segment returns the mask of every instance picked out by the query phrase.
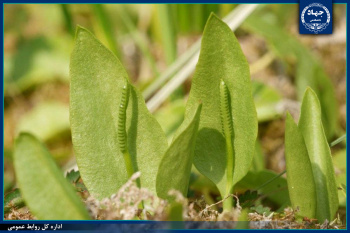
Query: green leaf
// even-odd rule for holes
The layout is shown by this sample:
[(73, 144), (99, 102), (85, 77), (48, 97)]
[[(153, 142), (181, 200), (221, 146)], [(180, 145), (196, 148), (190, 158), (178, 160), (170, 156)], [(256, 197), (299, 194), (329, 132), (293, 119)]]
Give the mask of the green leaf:
[[(79, 27), (76, 34), (76, 44), (71, 57), (70, 72), (71, 79), (70, 100), (70, 115), (73, 143), (80, 173), (83, 180), (91, 195), (100, 199), (114, 194), (128, 179), (125, 163), (117, 137), (118, 129), (118, 121), (122, 113), (118, 111), (121, 101), (123, 88), (128, 82), (128, 76), (118, 59), (107, 49), (87, 30)], [(141, 171), (141, 186), (155, 192), (156, 188), (156, 176), (160, 161), (167, 148), (167, 140), (159, 124), (149, 112), (141, 94), (129, 83), (130, 88), (129, 99), (125, 117), (126, 131), (127, 147), (135, 170)]]
[(55, 163), (47, 148), (33, 136), (27, 133), (21, 133), (15, 142), (14, 165), (18, 184), (21, 190), (22, 195), (27, 205), (33, 214), (40, 220), (78, 220), (89, 219), (89, 216), (82, 202), (76, 194), (73, 188), (64, 177), (62, 172)]
[(252, 207), (249, 209), (253, 210), (259, 214), (263, 215), (268, 216), (271, 214), (271, 209), (269, 207), (265, 207), (261, 205), (259, 205), (255, 207)]
[(334, 169), (330, 150), (323, 127), (321, 118), (322, 118), (320, 103), (315, 92), (310, 88), (308, 88), (305, 93), (301, 108), (301, 113), (298, 127), (304, 138), (308, 152), (312, 167), (316, 189), (317, 199), (316, 218), (323, 222), (325, 219), (332, 220), (338, 208), (338, 202), (337, 185), (336, 185)]
[(294, 121), (291, 115), (287, 112), (285, 135), (285, 154), (286, 158), (287, 178), (289, 194), (292, 206), (294, 209), (299, 208), (299, 212), (297, 214), (301, 216), (305, 216), (309, 218), (315, 218), (316, 210), (316, 189), (313, 177), (312, 169), (311, 164), (303, 137), (299, 130), (297, 125)]
[(19, 209), (26, 205), (25, 204), (20, 192), (19, 189), (16, 189), (11, 192), (7, 194), (6, 195), (4, 198), (4, 213), (7, 213), (11, 211), (11, 209)]
[[(305, 214), (312, 214), (311, 210), (307, 211), (307, 208), (312, 208), (312, 199), (316, 199), (315, 216), (320, 222), (324, 222), (327, 218), (330, 222), (335, 215), (339, 203), (334, 169), (330, 149), (325, 134), (322, 123), (321, 107), (316, 94), (310, 87), (305, 92), (301, 108), (301, 113), (298, 128), (296, 128), (291, 117), (288, 115), (286, 133), (286, 155), (287, 169), (289, 178), (288, 183), (291, 195), (293, 195), (294, 200), (298, 199), (299, 205), (305, 204), (307, 206), (300, 206), (303, 210)], [(315, 195), (312, 195), (312, 185), (315, 185)], [(305, 153), (307, 152), (311, 167), (307, 161)], [(305, 192), (310, 192), (310, 195), (306, 195)], [(312, 176), (313, 182), (308, 178)], [(306, 200), (307, 197), (311, 200)]]
[(22, 117), (17, 127), (17, 132), (27, 132), (32, 134), (42, 141), (51, 141), (65, 133), (69, 134), (70, 129), (69, 118), (69, 108), (68, 106), (58, 102), (53, 102), (43, 102), (36, 106), (29, 112)]
[(80, 176), (80, 172), (78, 171), (72, 170), (68, 172), (66, 176), (66, 179), (71, 183), (75, 183), (79, 180)]
[(164, 156), (159, 166), (159, 170), (157, 176), (157, 193), (160, 198), (166, 199), (173, 200), (174, 197), (168, 195), (168, 192), (173, 189), (180, 191), (186, 198), (190, 179), (192, 163), (193, 163), (194, 148), (196, 139), (202, 105), (201, 104), (197, 108), (196, 112), (192, 120), (186, 127), (173, 141)]
[[(227, 196), (235, 183), (236, 183), (246, 175), (250, 167), (254, 153), (255, 143), (257, 132), (257, 119), (256, 112), (252, 96), (252, 91), (248, 64), (244, 55), (236, 38), (228, 26), (217, 17), (212, 14), (209, 18), (204, 31), (202, 42), (200, 55), (192, 83), (191, 91), (189, 97), (186, 107), (186, 116), (185, 121), (190, 121), (193, 117), (196, 104), (200, 101), (202, 101), (203, 106), (200, 118), (199, 130), (196, 143), (194, 162), (197, 169), (217, 185), (223, 198)], [(232, 119), (225, 119), (232, 125), (234, 137), (231, 141), (226, 139), (223, 130), (222, 115), (227, 114)], [(229, 141), (233, 144), (234, 155), (226, 156), (226, 147)], [(228, 103), (224, 113), (221, 113), (220, 107), (222, 102), (221, 97), (228, 98)], [(220, 86), (221, 80), (225, 83), (227, 96), (220, 95)], [(227, 161), (233, 159), (233, 166), (227, 166)], [(227, 178), (232, 179), (232, 183), (230, 185)], [(233, 171), (233, 174), (228, 175), (228, 171)]]

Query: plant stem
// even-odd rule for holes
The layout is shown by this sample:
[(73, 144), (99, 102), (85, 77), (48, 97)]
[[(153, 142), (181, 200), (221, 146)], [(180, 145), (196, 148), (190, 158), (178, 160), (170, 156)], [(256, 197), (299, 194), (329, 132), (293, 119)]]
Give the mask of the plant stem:
[(128, 150), (126, 150), (123, 154), (124, 159), (127, 172), (129, 178), (136, 172), (133, 167), (131, 157)]
[(233, 202), (232, 198), (230, 198), (226, 199), (223, 203), (223, 210), (226, 211), (231, 211), (231, 210), (233, 207)]
[[(225, 196), (230, 196), (233, 185), (233, 178), (234, 160), (233, 137), (233, 126), (231, 110), (230, 98), (228, 89), (224, 81), (222, 79), (220, 82), (220, 110), (222, 122), (223, 131), (225, 138), (227, 163), (226, 164), (226, 191)], [(224, 210), (230, 210), (232, 207), (232, 198), (223, 203), (224, 207)]]
[[(134, 167), (133, 165), (131, 156), (128, 149), (128, 144), (126, 128), (126, 111), (128, 106), (129, 98), (129, 89), (130, 89), (128, 81), (126, 80), (122, 91), (122, 95), (119, 107), (118, 126), (118, 135), (117, 133), (120, 150), (123, 154), (123, 156), (125, 164), (128, 177), (129, 178), (137, 171)], [(137, 179), (137, 183), (138, 187), (140, 187), (140, 183), (139, 179)]]
[[(122, 92), (122, 95), (119, 107), (118, 128), (118, 132), (117, 137), (119, 144), (120, 150), (123, 154), (123, 157), (128, 177), (129, 179), (137, 170), (133, 165), (132, 159), (128, 149), (127, 137), (126, 126), (126, 111), (128, 106), (129, 98), (129, 92), (130, 85), (126, 79)], [(137, 178), (136, 183), (139, 188), (141, 187), (140, 180), (141, 179)], [(143, 210), (144, 206), (143, 201), (141, 201), (140, 206)]]
[[(227, 174), (226, 189), (226, 195), (224, 196), (227, 196), (231, 194), (231, 192), (233, 184), (233, 177), (234, 157), (234, 153), (232, 145), (232, 138), (230, 138), (226, 136), (226, 141), (227, 161), (227, 171), (226, 176)], [(231, 210), (233, 206), (232, 199), (233, 198), (228, 198), (223, 204), (224, 210)]]

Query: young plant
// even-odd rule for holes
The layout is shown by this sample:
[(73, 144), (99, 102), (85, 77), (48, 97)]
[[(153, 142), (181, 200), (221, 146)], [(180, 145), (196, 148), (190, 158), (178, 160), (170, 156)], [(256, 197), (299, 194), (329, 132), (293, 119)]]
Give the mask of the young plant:
[(299, 208), (299, 215), (311, 218), (317, 218), (320, 222), (324, 222), (327, 218), (330, 222), (333, 218), (338, 208), (338, 200), (337, 187), (330, 149), (326, 138), (322, 123), (322, 116), (320, 104), (316, 94), (311, 88), (308, 88), (304, 95), (301, 108), (301, 113), (298, 126), (288, 112), (286, 122), (285, 141), (287, 176), (288, 187), (291, 203), (294, 208)]
[(141, 170), (140, 185), (155, 192), (155, 181), (160, 161), (167, 148), (167, 140), (159, 124), (149, 112), (141, 95), (129, 81), (125, 70), (115, 55), (107, 49), (89, 32), (79, 26), (76, 33), (76, 43), (71, 57), (70, 70), (71, 81), (70, 92), (70, 117), (73, 143), (78, 166), (83, 180), (90, 193), (98, 199), (108, 197), (116, 192), (128, 179), (133, 172)]
[(126, 72), (116, 56), (107, 49), (87, 30), (79, 27), (77, 31), (75, 47), (71, 57), (70, 72), (71, 77), (70, 102), (70, 115), (73, 143), (78, 166), (83, 180), (90, 193), (97, 198), (102, 199), (115, 193), (135, 171), (141, 171), (141, 176), (138, 185), (147, 188), (162, 197), (169, 199), (168, 191), (172, 189), (180, 190), (186, 196), (188, 186), (192, 162), (194, 144), (197, 133), (201, 106), (198, 101), (193, 107), (197, 114), (192, 115), (189, 121), (183, 123), (169, 148), (166, 137), (159, 124), (148, 110), (142, 96), (128, 80)]
[(41, 220), (79, 220), (90, 219), (89, 215), (82, 202), (76, 194), (72, 186), (64, 177), (62, 172), (55, 163), (48, 149), (33, 136), (27, 133), (21, 133), (15, 142), (14, 165), (16, 173), (17, 182), (23, 196), (25, 202), (35, 216)]
[[(81, 176), (90, 193), (100, 199), (107, 197), (116, 192), (134, 172), (141, 170), (142, 174), (138, 184), (156, 192), (156, 177), (157, 179), (157, 192), (162, 198), (171, 199), (167, 192), (172, 189), (180, 190), (183, 195), (187, 194), (192, 162), (195, 141), (198, 129), (201, 104), (197, 103), (195, 113), (190, 122), (183, 123), (183, 128), (177, 131), (178, 135), (168, 149), (166, 137), (154, 117), (149, 113), (139, 92), (130, 84), (123, 68), (114, 55), (104, 47), (86, 29), (78, 28), (77, 33), (77, 44), (72, 55), (71, 70), (71, 110), (70, 114), (74, 147)], [(14, 162), (17, 180), (25, 201), (31, 212), (40, 220), (66, 219), (73, 220), (90, 219), (89, 215), (70, 184), (63, 176), (49, 152), (35, 137), (27, 133), (21, 133), (16, 141), (15, 147)], [(161, 169), (157, 170), (162, 158)]]
[[(252, 159), (254, 154), (255, 142), (257, 135), (257, 116), (252, 95), (252, 91), (249, 68), (247, 61), (236, 38), (228, 26), (212, 13), (208, 20), (203, 34), (200, 55), (193, 79), (188, 101), (186, 105), (186, 116), (184, 122), (188, 122), (195, 113), (194, 109), (198, 101), (202, 101), (202, 111), (200, 117), (199, 130), (195, 147), (194, 164), (198, 170), (216, 184), (223, 199), (232, 192), (234, 185), (246, 175), (251, 165)], [(232, 199), (230, 198), (224, 202), (224, 208), (228, 210), (232, 207)]]

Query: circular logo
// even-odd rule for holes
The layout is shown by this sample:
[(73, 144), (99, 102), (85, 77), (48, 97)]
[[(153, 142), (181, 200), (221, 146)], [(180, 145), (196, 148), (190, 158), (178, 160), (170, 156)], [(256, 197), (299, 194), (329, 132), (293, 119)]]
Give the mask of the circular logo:
[(305, 28), (316, 34), (317, 34), (323, 30), (329, 25), (330, 21), (330, 13), (328, 9), (326, 7), (321, 4), (317, 3), (312, 3), (304, 8), (301, 14), (301, 21)]

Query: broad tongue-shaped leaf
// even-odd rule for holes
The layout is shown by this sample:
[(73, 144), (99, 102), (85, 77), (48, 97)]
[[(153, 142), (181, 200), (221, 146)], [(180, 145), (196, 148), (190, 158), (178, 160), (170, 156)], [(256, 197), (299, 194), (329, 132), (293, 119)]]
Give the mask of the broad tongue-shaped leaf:
[[(128, 77), (126, 72), (116, 56), (102, 45), (92, 34), (85, 29), (78, 27), (76, 35), (76, 44), (71, 57), (70, 72), (71, 79), (70, 96), (70, 117), (73, 143), (78, 166), (83, 180), (90, 193), (99, 199), (113, 195), (128, 179), (125, 163), (117, 138), (119, 113), (123, 88), (127, 83)], [(141, 171), (141, 186), (155, 192), (155, 180), (160, 160), (167, 148), (167, 140), (159, 124), (149, 112), (141, 95), (130, 83), (130, 91), (128, 105), (126, 112), (126, 120), (127, 146), (132, 159), (135, 170)]]
[(189, 183), (193, 159), (195, 144), (199, 123), (201, 108), (201, 104), (196, 107), (195, 114), (189, 123), (189, 124), (184, 127), (181, 127), (180, 130), (183, 129), (173, 141), (168, 149), (165, 154), (160, 164), (159, 169), (157, 176), (157, 193), (159, 197), (166, 199), (173, 200), (175, 197), (168, 195), (170, 190), (177, 190), (181, 192), (183, 196), (187, 196), (188, 187)]
[(294, 121), (291, 115), (287, 112), (285, 135), (285, 151), (287, 174), (288, 189), (291, 202), (293, 209), (299, 208), (297, 215), (310, 218), (315, 218), (317, 201), (316, 195), (317, 196), (312, 168), (307, 149), (304, 140), (303, 136), (299, 130), (297, 125)]
[(325, 134), (321, 120), (322, 116), (320, 104), (316, 94), (311, 88), (308, 88), (305, 93), (301, 108), (301, 113), (298, 127), (303, 136), (311, 164), (316, 190), (317, 203), (316, 212), (316, 218), (322, 222), (326, 219), (332, 221), (338, 208), (338, 197), (333, 164), (330, 149)]
[(15, 142), (14, 165), (18, 184), (21, 190), (22, 195), (31, 212), (40, 220), (80, 220), (89, 219), (89, 215), (82, 202), (74, 191), (73, 187), (69, 183), (64, 177), (62, 171), (60, 171), (47, 148), (33, 136), (27, 133), (21, 133)]
[(240, 180), (248, 171), (253, 157), (255, 142), (257, 134), (257, 119), (256, 112), (252, 96), (251, 84), (248, 64), (237, 40), (228, 26), (218, 18), (212, 14), (208, 20), (203, 35), (200, 55), (194, 76), (188, 102), (186, 106), (186, 115), (185, 122), (190, 121), (195, 113), (194, 108), (200, 100), (203, 105), (200, 118), (199, 130), (196, 142), (194, 162), (197, 169), (215, 183), (218, 187), (222, 196), (228, 195), (227, 184), (227, 170), (233, 168), (227, 167), (226, 139), (223, 130), (222, 113), (220, 109), (222, 96), (220, 94), (220, 84), (222, 79), (227, 88), (228, 101), (229, 103), (226, 110), (231, 114), (231, 123), (233, 127), (233, 132), (232, 143), (234, 152), (232, 186)]

